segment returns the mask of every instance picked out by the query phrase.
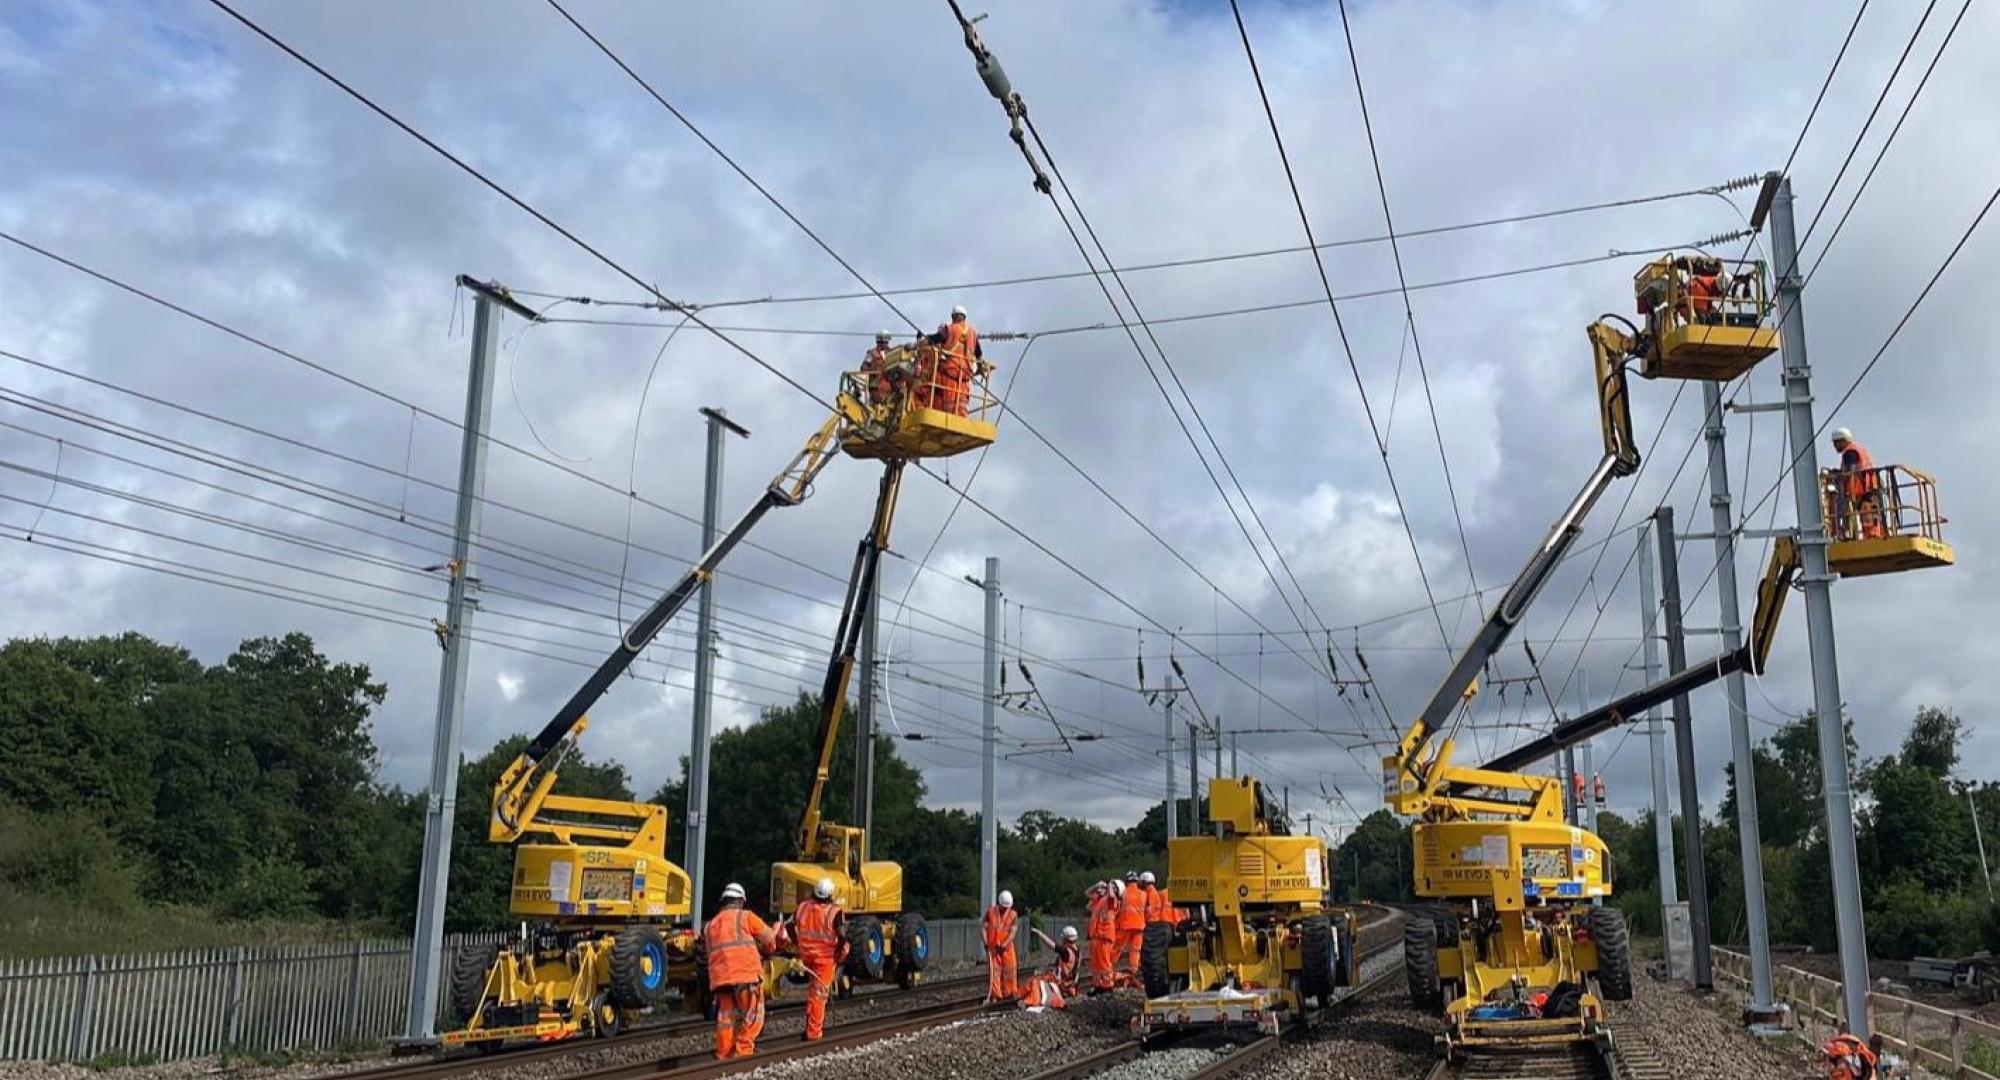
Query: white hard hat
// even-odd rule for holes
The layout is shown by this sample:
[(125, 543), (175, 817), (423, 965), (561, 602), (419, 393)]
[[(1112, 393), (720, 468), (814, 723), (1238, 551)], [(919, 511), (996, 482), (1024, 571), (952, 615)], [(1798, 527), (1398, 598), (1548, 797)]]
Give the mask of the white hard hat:
[(962, 317), (967, 316), (967, 309), (962, 305), (955, 305), (952, 309), (952, 315), (955, 317)]
[(828, 877), (822, 877), (815, 885), (814, 894), (818, 899), (825, 900), (831, 899), (836, 889), (833, 880)]
[(1122, 898), (1125, 890), (1125, 882), (1114, 878), (1109, 884), (1111, 890), (1114, 895)]
[(1154, 884), (1156, 880), (1154, 873), (1150, 871), (1141, 872), (1139, 879), (1142, 884)]
[(1065, 926), (1062, 932), (1063, 939), (1067, 941), (1075, 941), (1078, 937), (1078, 933), (1074, 926)]
[(890, 331), (885, 329), (877, 331), (876, 335), (877, 341), (888, 341), (891, 337)]
[(725, 885), (721, 893), (721, 899), (726, 900), (743, 900), (747, 897), (743, 885), (731, 882)]
[(1853, 441), (1853, 436), (1851, 431), (1845, 427), (1837, 427), (1832, 433), (1831, 440), (1837, 443), (1842, 442), (1849, 442)]
[(1013, 906), (1014, 899), (1011, 891), (1006, 890), (1002, 890), (998, 893), (997, 900), (997, 904), (1000, 908), (1009, 909)]

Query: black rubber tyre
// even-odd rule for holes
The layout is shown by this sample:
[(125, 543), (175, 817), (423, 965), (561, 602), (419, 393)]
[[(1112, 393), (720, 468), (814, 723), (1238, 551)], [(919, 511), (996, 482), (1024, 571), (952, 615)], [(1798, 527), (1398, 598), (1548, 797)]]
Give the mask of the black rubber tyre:
[(1598, 964), (1596, 976), (1600, 995), (1607, 1001), (1629, 1001), (1633, 994), (1633, 978), (1629, 931), (1622, 911), (1611, 907), (1600, 907), (1589, 910), (1587, 926), (1596, 949)]
[(497, 959), (500, 950), (497, 944), (462, 946), (455, 952), (450, 982), (450, 1001), (451, 1016), (461, 1025), (470, 1021), (482, 998), (487, 979)]
[(870, 916), (854, 916), (847, 919), (846, 932), (849, 954), (845, 962), (845, 971), (855, 982), (876, 982), (882, 978), (885, 959), (885, 948), (880, 921)]
[(1147, 925), (1143, 933), (1140, 957), (1140, 971), (1145, 993), (1148, 998), (1162, 997), (1172, 992), (1169, 953), (1175, 928), (1167, 922), (1156, 922)]
[(904, 989), (911, 989), (919, 982), (918, 978), (927, 965), (930, 953), (927, 923), (920, 913), (905, 912), (896, 917), (892, 949), (898, 985)]
[(1335, 989), (1340, 983), (1341, 952), (1339, 935), (1333, 922), (1326, 915), (1314, 915), (1298, 922), (1301, 954), (1300, 994), (1324, 1008), (1332, 1003)]
[(1460, 935), (1460, 925), (1456, 911), (1449, 907), (1441, 906), (1430, 909), (1430, 916), (1436, 927), (1437, 940), (1441, 948), (1457, 945)]
[(655, 1006), (664, 998), (668, 985), (667, 957), (664, 941), (656, 929), (646, 926), (631, 926), (620, 930), (613, 940), (610, 958), (611, 977), (609, 991), (609, 1003), (621, 1009), (643, 1009)]
[(1406, 921), (1403, 929), (1404, 963), (1412, 1007), (1430, 1015), (1440, 1015), (1445, 1008), (1437, 961), (1437, 923), (1420, 916)]

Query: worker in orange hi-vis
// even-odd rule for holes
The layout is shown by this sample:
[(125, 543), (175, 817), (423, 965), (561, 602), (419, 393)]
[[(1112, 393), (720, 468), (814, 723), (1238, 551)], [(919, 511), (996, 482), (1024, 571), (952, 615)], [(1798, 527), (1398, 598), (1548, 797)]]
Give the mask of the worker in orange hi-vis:
[(746, 894), (741, 884), (730, 883), (721, 891), (722, 908), (705, 926), (702, 933), (710, 993), (716, 1004), (716, 1058), (751, 1057), (764, 1022), (764, 1004), (762, 988), (762, 957), (775, 950), (776, 931), (745, 906)]
[(1178, 914), (1174, 909), (1168, 892), (1164, 887), (1158, 887), (1156, 877), (1152, 871), (1141, 872), (1140, 882), (1145, 898), (1143, 909), (1147, 926), (1157, 923), (1177, 924), (1180, 920)]
[(1074, 926), (1065, 926), (1059, 939), (1053, 939), (1037, 928), (1030, 927), (1030, 931), (1054, 952), (1054, 959), (1049, 967), (1034, 974), (1028, 982), (1022, 1001), (1023, 1007), (1032, 1010), (1065, 1008), (1068, 1000), (1076, 995), (1081, 958), (1079, 936)]
[(1840, 426), (1831, 434), (1832, 443), (1841, 460), (1839, 498), (1836, 515), (1835, 539), (1877, 539), (1886, 536), (1881, 494), (1881, 479), (1869, 451), (1855, 439), (1849, 429)]
[(1016, 941), (1017, 915), (1013, 908), (1014, 899), (1010, 891), (1001, 889), (994, 905), (988, 908), (982, 919), (983, 940), (989, 967), (988, 1003), (1009, 1002), (1020, 998)]
[(970, 324), (966, 309), (962, 305), (953, 307), (949, 322), (942, 325), (928, 340), (939, 348), (930, 407), (961, 416), (966, 415), (971, 382), (983, 359), (983, 352), (976, 329)]
[(1145, 925), (1145, 897), (1137, 871), (1127, 871), (1119, 898), (1119, 905), (1115, 923), (1118, 936), (1118, 948), (1116, 960), (1117, 981), (1120, 986), (1136, 986), (1136, 978)]
[(1115, 959), (1117, 938), (1116, 919), (1118, 906), (1110, 884), (1099, 880), (1087, 893), (1089, 962), (1093, 993), (1107, 992), (1115, 987)]
[(847, 946), (845, 938), (845, 913), (834, 900), (834, 882), (829, 878), (821, 878), (816, 884), (813, 897), (800, 904), (792, 923), (792, 933), (800, 958), (811, 978), (805, 1002), (805, 1041), (816, 1041), (822, 1038), (828, 1005)]

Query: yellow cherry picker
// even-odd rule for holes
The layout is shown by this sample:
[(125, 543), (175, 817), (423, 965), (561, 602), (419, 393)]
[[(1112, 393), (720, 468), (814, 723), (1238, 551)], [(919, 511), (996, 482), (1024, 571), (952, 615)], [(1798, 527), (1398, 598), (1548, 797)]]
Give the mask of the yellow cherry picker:
[[(901, 912), (901, 867), (868, 860), (865, 831), (821, 822), (817, 810), (852, 662), (856, 599), (872, 589), (903, 467), (912, 458), (945, 457), (992, 443), (996, 405), (987, 387), (990, 365), (951, 362), (936, 345), (921, 343), (890, 348), (876, 367), (843, 373), (830, 415), (756, 501), (673, 586), (623, 631), (619, 643), (500, 776), (492, 792), (489, 841), (516, 846), (509, 910), (523, 920), (520, 937), (505, 945), (463, 951), (454, 959), (449, 1001), (460, 1027), (442, 1037), (445, 1045), (493, 1048), (512, 1042), (613, 1035), (636, 1014), (664, 1003), (674, 989), (691, 1012), (706, 1008), (689, 874), (666, 858), (667, 810), (659, 805), (553, 794), (561, 765), (576, 749), (590, 710), (770, 510), (804, 502), (822, 470), (839, 454), (886, 463), (873, 525), (858, 557), (827, 692), (818, 770), (802, 833), (803, 864), (783, 864), (773, 874), (773, 903), (787, 914), (796, 909), (795, 881), (830, 876), (842, 884), (837, 895), (853, 912), (880, 915), (882, 921), (850, 920), (873, 930), (874, 975), (881, 976), (885, 943), (896, 950), (892, 972), (907, 985), (914, 983), (928, 951), (921, 918)], [(770, 988), (797, 964), (780, 956), (765, 967)]]

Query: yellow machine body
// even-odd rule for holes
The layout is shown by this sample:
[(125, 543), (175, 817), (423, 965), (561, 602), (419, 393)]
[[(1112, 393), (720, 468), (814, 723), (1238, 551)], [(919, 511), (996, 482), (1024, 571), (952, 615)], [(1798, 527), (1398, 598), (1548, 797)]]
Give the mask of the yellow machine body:
[(1356, 983), (1359, 963), (1354, 951), (1354, 914), (1325, 907), (1331, 857), (1322, 837), (1289, 835), (1289, 824), (1270, 805), (1258, 781), (1248, 777), (1218, 777), (1210, 781), (1208, 799), (1212, 834), (1169, 839), (1167, 889), (1183, 927), (1175, 934), (1164, 924), (1149, 929), (1140, 960), (1148, 997), (1138, 1021), (1142, 1035), (1194, 1027), (1245, 1027), (1273, 1033), (1305, 1016), (1309, 1000), (1329, 1002), (1338, 989)]
[(550, 796), (543, 809), (585, 815), (633, 817), (642, 823), (629, 844), (614, 846), (584, 843), (571, 827), (551, 825), (552, 842), (522, 842), (515, 846), (514, 874), (510, 895), (510, 911), (518, 916), (555, 922), (637, 920), (663, 921), (688, 916), (691, 910), (690, 875), (665, 857), (666, 809), (657, 805), (557, 796)]
[(793, 914), (801, 903), (812, 897), (818, 882), (824, 878), (834, 882), (834, 899), (848, 914), (894, 915), (903, 909), (903, 870), (896, 862), (866, 860), (866, 832), (856, 827), (822, 823), (819, 830), (821, 841), (818, 861), (776, 863), (771, 870), (770, 893), (773, 908), (783, 914)]

